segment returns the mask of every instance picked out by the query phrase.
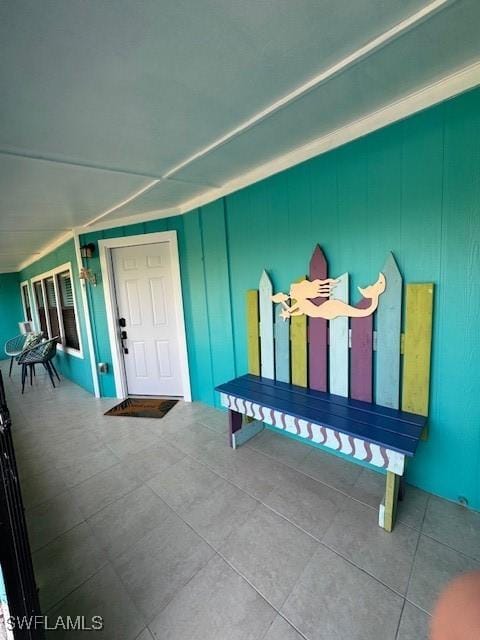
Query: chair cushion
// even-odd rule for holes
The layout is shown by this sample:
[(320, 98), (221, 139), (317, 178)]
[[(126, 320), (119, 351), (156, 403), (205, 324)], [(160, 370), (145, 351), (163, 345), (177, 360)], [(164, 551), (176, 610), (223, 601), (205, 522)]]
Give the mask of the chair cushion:
[(42, 332), (35, 332), (27, 334), (23, 347), (23, 350), (30, 348), (34, 346), (41, 341), (43, 334)]

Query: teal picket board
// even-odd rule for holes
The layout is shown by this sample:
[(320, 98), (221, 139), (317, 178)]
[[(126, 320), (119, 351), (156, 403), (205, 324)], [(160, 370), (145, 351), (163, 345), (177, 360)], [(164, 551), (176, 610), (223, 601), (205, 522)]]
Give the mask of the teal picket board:
[(376, 314), (376, 347), (375, 362), (376, 368), (375, 391), (375, 402), (380, 405), (398, 409), (400, 393), (400, 346), (401, 324), (402, 290), (402, 277), (392, 253), (390, 253), (382, 270), (386, 279), (386, 289), (379, 300), (379, 304)]
[[(330, 321), (329, 336), (329, 387), (330, 393), (347, 397), (348, 393), (349, 367), (349, 326), (348, 317), (338, 317)], [(331, 299), (337, 299), (347, 303), (349, 302), (349, 277), (348, 273), (344, 273), (338, 278), (339, 282), (332, 291)]]
[(274, 366), (274, 339), (273, 316), (273, 304), (271, 299), (272, 293), (272, 283), (266, 271), (263, 271), (259, 284), (260, 332), (261, 354), (261, 375), (274, 380), (275, 375)]
[(280, 316), (282, 309), (282, 305), (277, 305), (276, 309), (275, 328), (275, 376), (276, 380), (288, 383), (290, 382), (290, 320), (285, 320)]

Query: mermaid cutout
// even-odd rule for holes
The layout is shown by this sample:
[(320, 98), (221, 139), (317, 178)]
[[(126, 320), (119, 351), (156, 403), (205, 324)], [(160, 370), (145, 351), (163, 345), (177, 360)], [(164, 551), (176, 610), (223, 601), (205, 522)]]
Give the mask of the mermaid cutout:
[[(386, 290), (386, 280), (384, 274), (380, 272), (378, 279), (375, 283), (364, 288), (357, 287), (364, 299), (370, 299), (370, 305), (365, 308), (358, 308), (350, 305), (340, 300), (330, 298), (333, 289), (339, 281), (331, 278), (323, 280), (318, 279), (311, 281), (305, 279), (300, 282), (291, 284), (289, 294), (281, 293), (276, 294), (271, 297), (272, 301), (282, 305), (281, 317), (286, 320), (294, 316), (306, 315), (310, 317), (332, 320), (339, 316), (359, 318), (369, 316), (377, 309), (380, 295)], [(310, 301), (318, 297), (329, 298), (323, 304), (317, 305)], [(292, 301), (291, 305), (286, 304), (288, 300)]]

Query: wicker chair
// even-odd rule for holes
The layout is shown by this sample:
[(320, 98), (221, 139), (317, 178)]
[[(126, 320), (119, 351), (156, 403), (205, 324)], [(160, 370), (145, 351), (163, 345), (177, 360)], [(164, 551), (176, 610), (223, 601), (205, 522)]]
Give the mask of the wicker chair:
[(53, 362), (56, 353), (58, 341), (58, 336), (39, 344), (31, 348), (24, 350), (18, 358), (18, 362), (22, 367), (22, 394), (24, 393), (25, 383), (29, 367), (30, 371), (30, 384), (32, 385), (35, 364), (40, 364), (44, 366), (49, 376), (53, 387), (55, 388), (54, 374), (60, 382), (59, 376)]
[(6, 355), (10, 358), (9, 377), (11, 377), (12, 369), (14, 360), (26, 349), (34, 346), (40, 342), (43, 336), (42, 332), (35, 333), (21, 334), (9, 340), (5, 343), (4, 350)]

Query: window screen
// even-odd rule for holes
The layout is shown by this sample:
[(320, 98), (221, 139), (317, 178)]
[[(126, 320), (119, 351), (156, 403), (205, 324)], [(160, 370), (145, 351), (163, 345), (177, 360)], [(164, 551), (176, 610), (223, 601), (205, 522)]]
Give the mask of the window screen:
[(32, 315), (30, 297), (28, 286), (29, 285), (25, 284), (23, 285), (22, 286), (22, 293), (24, 304), (25, 309), (26, 317), (25, 319), (28, 321), (32, 321)]
[(50, 324), (51, 333), (50, 338), (59, 337), (60, 341), (60, 330), (58, 314), (57, 309), (57, 304), (55, 292), (55, 288), (53, 276), (44, 280), (47, 303), (48, 313)]
[(64, 331), (65, 345), (73, 349), (79, 350), (80, 347), (77, 329), (75, 310), (72, 279), (69, 271), (61, 272), (57, 277), (58, 287), (60, 294), (61, 311), (62, 315)]
[(39, 321), (40, 325), (40, 329), (43, 333), (45, 337), (48, 337), (48, 329), (46, 319), (45, 310), (45, 306), (41, 282), (34, 282), (34, 291), (36, 303), (38, 311)]

